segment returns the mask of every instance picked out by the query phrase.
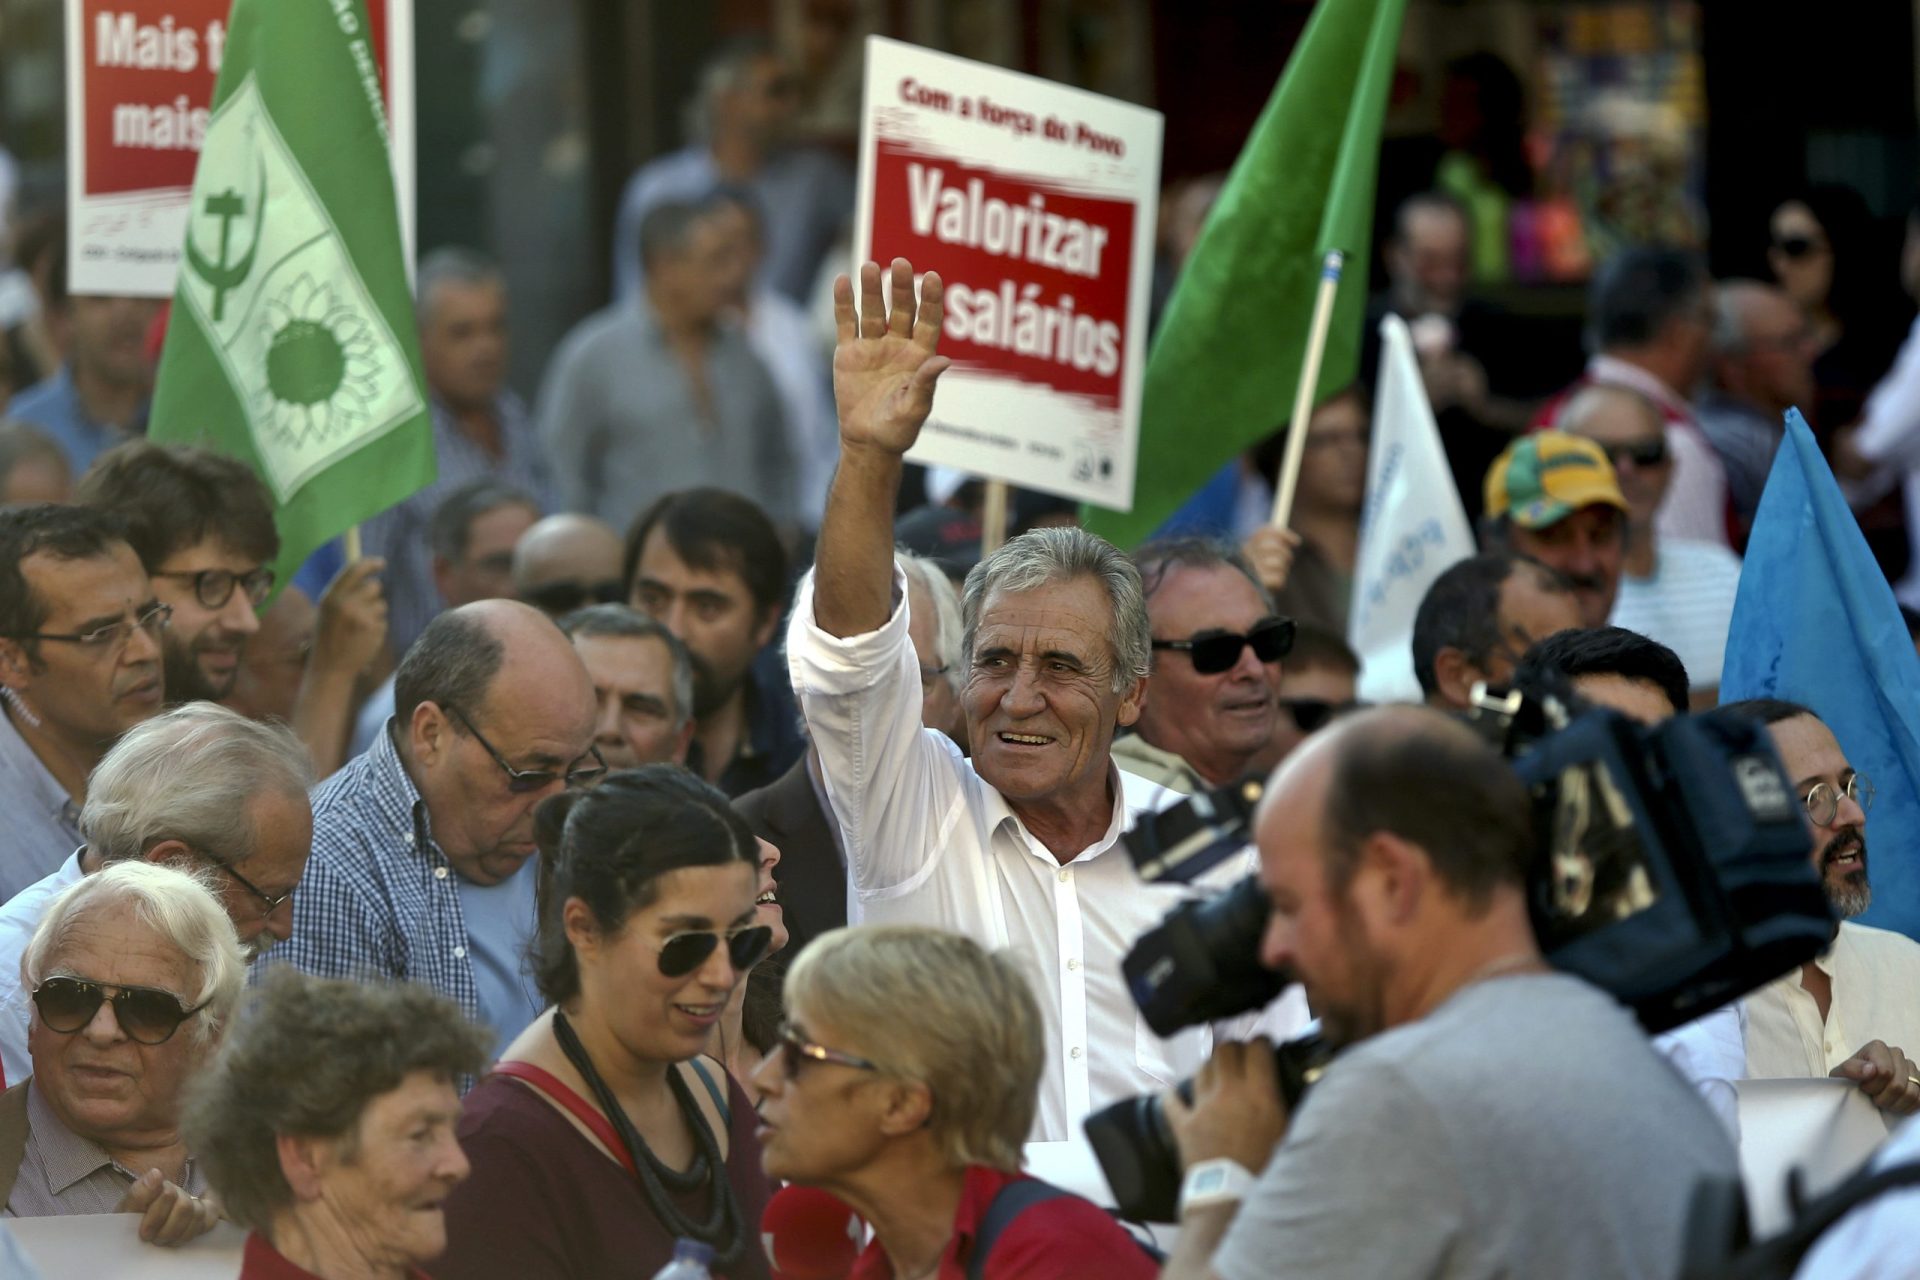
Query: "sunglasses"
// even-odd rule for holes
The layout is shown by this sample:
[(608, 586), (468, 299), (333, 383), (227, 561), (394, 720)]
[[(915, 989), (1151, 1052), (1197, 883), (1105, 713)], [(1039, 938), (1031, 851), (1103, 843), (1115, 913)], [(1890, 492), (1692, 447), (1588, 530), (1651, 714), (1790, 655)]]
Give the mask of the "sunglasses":
[(1816, 242), (1812, 237), (1801, 235), (1790, 235), (1773, 239), (1772, 247), (1786, 257), (1795, 260), (1813, 255), (1824, 250), (1825, 246)]
[(60, 1034), (76, 1034), (92, 1022), (103, 1002), (111, 1002), (119, 1028), (133, 1041), (150, 1046), (162, 1044), (172, 1037), (182, 1022), (207, 1007), (205, 1003), (186, 1009), (170, 991), (134, 986), (112, 986), (72, 977), (51, 977), (40, 983), (31, 996), (45, 1028)]
[(1280, 705), (1291, 717), (1298, 731), (1303, 734), (1311, 734), (1326, 726), (1336, 716), (1357, 708), (1361, 704), (1352, 700), (1337, 702), (1313, 698), (1280, 698)]
[(556, 581), (529, 588), (522, 593), (522, 601), (551, 615), (563, 615), (592, 603), (624, 603), (626, 594), (621, 582), (609, 580), (597, 583), (574, 581)]
[(479, 731), (464, 712), (450, 702), (443, 708), (457, 719), (488, 753), (507, 776), (509, 793), (522, 794), (540, 791), (552, 786), (557, 781), (563, 781), (567, 788), (586, 787), (596, 782), (609, 771), (596, 745), (589, 747), (588, 754), (595, 763), (591, 766), (572, 768), (563, 773), (552, 770), (521, 770), (512, 765)]
[(1156, 650), (1177, 650), (1187, 652), (1197, 674), (1215, 674), (1227, 671), (1237, 664), (1244, 647), (1250, 646), (1261, 663), (1273, 663), (1286, 656), (1293, 647), (1296, 625), (1292, 618), (1270, 617), (1257, 623), (1245, 634), (1214, 630), (1201, 631), (1188, 640), (1151, 640), (1151, 647)]
[(777, 1033), (775, 1051), (781, 1058), (781, 1069), (788, 1079), (795, 1079), (803, 1066), (813, 1062), (840, 1065), (859, 1070), (878, 1072), (882, 1069), (872, 1061), (823, 1046), (809, 1040), (801, 1030), (790, 1023), (782, 1022)]
[(1638, 469), (1648, 469), (1665, 464), (1670, 456), (1668, 446), (1663, 437), (1631, 445), (1608, 445), (1602, 446), (1604, 452), (1617, 470), (1624, 460), (1631, 460)]
[(737, 972), (745, 972), (764, 958), (771, 944), (772, 930), (770, 926), (755, 925), (724, 933), (707, 930), (676, 933), (657, 945), (660, 974), (669, 978), (683, 977), (696, 971), (715, 952), (723, 938), (727, 945), (731, 966)]

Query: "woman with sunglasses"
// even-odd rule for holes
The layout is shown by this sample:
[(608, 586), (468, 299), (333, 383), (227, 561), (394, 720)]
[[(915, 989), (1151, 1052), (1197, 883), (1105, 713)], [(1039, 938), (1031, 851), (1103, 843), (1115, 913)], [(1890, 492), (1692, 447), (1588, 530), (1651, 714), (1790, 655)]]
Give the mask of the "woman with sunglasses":
[(0, 1096), (0, 1199), (7, 1217), (138, 1212), (142, 1240), (179, 1245), (211, 1228), (220, 1212), (180, 1129), (184, 1087), (208, 1062), (244, 985), (245, 965), (233, 926), (217, 898), (196, 877), (166, 866), (134, 861), (111, 865), (81, 880), (53, 901), (28, 944), (21, 967), (33, 1004), (28, 1040), (34, 1074)]
[(771, 959), (787, 947), (790, 937), (778, 897), (774, 870), (782, 859), (778, 848), (763, 838), (755, 837), (759, 857), (755, 923), (768, 927), (770, 939), (765, 957), (735, 989), (709, 1047), (708, 1054), (725, 1064), (730, 1074), (757, 1106), (760, 1097), (752, 1078), (765, 1055), (774, 1050), (781, 1020), (782, 967)]
[(1129, 1280), (1157, 1275), (1157, 1264), (1102, 1208), (1065, 1193), (1037, 1200), (1009, 1218), (978, 1259), (982, 1223), (1003, 1192), (1001, 1215), (1034, 1189), (1019, 1169), (1035, 1111), (1045, 1051), (1038, 1003), (1012, 958), (987, 952), (967, 937), (926, 928), (870, 926), (830, 931), (809, 944), (786, 977), (786, 1020), (777, 1049), (760, 1067), (763, 1165), (772, 1178), (825, 1189), (853, 1208), (873, 1228), (874, 1238), (852, 1272), (863, 1280), (958, 1280), (975, 1272), (989, 1280), (1029, 1277)]
[(447, 1201), (448, 1251), (432, 1272), (443, 1280), (651, 1275), (671, 1260), (676, 1238), (696, 1238), (714, 1249), (716, 1273), (739, 1279), (767, 1275), (757, 1228), (770, 1189), (758, 1166), (752, 1105), (719, 1062), (701, 1059), (736, 988), (768, 949), (772, 930), (756, 921), (758, 849), (749, 830), (719, 791), (676, 766), (652, 766), (610, 775), (598, 788), (553, 797), (538, 810), (536, 832), (541, 851), (539, 928), (531, 954), (535, 981), (552, 1007), (514, 1041), (492, 1073), (467, 1096), (459, 1133), (474, 1170)]

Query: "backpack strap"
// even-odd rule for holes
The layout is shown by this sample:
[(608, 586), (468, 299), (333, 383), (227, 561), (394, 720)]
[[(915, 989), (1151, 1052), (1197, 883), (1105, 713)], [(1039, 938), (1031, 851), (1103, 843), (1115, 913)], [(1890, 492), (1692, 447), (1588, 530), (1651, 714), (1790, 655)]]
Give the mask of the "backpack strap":
[(966, 1271), (967, 1280), (983, 1280), (987, 1260), (998, 1238), (1012, 1222), (1028, 1209), (1043, 1202), (1071, 1195), (1068, 1191), (1036, 1178), (1021, 1177), (1004, 1185), (990, 1202), (976, 1229)]
[(1790, 1277), (1806, 1253), (1833, 1224), (1862, 1203), (1894, 1189), (1920, 1184), (1920, 1161), (1877, 1170), (1863, 1170), (1803, 1207), (1789, 1227), (1779, 1234), (1761, 1241), (1737, 1260), (1731, 1275), (1742, 1277)]

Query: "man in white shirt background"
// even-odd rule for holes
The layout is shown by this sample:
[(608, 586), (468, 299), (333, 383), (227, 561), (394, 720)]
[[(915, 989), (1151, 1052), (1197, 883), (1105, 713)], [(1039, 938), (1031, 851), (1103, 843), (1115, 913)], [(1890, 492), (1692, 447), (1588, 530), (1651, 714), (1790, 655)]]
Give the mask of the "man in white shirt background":
[[(941, 283), (929, 273), (916, 310), (910, 265), (892, 263), (890, 318), (877, 265), (862, 268), (858, 316), (850, 282), (836, 284), (838, 339), (834, 369), (842, 455), (827, 504), (813, 580), (802, 587), (787, 639), (791, 675), (821, 760), (826, 791), (847, 850), (853, 920), (946, 926), (1015, 952), (1033, 979), (1048, 1035), (1049, 1059), (1033, 1137), (1044, 1142), (1068, 1139), (1088, 1112), (1113, 1100), (1165, 1087), (1197, 1067), (1206, 1053), (1207, 1033), (1196, 1028), (1163, 1043), (1137, 1015), (1119, 968), (1127, 947), (1192, 890), (1142, 883), (1117, 843), (1133, 820), (1178, 798), (1115, 767), (1109, 751), (1117, 728), (1136, 722), (1146, 690), (1150, 635), (1138, 573), (1115, 547), (1077, 529), (1039, 529), (1011, 541), (973, 571), (965, 597), (965, 711), (973, 754), (970, 763), (949, 739), (922, 726), (920, 668), (909, 638), (904, 582), (894, 565), (892, 527), (903, 460), (931, 410), (935, 381), (950, 362), (934, 354), (941, 322)], [(1303, 1020), (1297, 996), (1273, 1007), (1267, 1029)], [(1222, 872), (1245, 874), (1252, 861)]]

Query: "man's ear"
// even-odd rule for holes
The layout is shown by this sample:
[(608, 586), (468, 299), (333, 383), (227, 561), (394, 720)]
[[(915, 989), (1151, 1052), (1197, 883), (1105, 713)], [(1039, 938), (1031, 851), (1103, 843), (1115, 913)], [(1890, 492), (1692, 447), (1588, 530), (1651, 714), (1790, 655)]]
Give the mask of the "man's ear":
[(1145, 705), (1148, 694), (1149, 678), (1141, 677), (1133, 682), (1131, 688), (1123, 694), (1118, 710), (1117, 719), (1118, 725), (1124, 727), (1133, 725), (1139, 718)]
[(766, 608), (756, 622), (754, 634), (754, 646), (756, 653), (771, 641), (780, 620), (781, 610), (776, 606)]
[(454, 569), (453, 562), (443, 556), (436, 554), (431, 559), (431, 575), (436, 591), (444, 602), (448, 597), (448, 583)]
[(31, 685), (33, 673), (36, 665), (28, 654), (24, 642), (12, 639), (0, 639), (0, 686), (19, 692), (25, 692)]
[(1391, 832), (1375, 831), (1366, 837), (1358, 854), (1354, 878), (1355, 898), (1375, 922), (1403, 927), (1417, 916), (1429, 887), (1432, 863), (1422, 848)]
[(690, 715), (686, 722), (677, 733), (675, 746), (669, 762), (684, 766), (698, 723)]
[(156, 842), (141, 854), (142, 860), (157, 865), (191, 864), (193, 852), (192, 847), (180, 839), (170, 838)]
[(1443, 647), (1435, 654), (1434, 667), (1436, 685), (1443, 698), (1451, 705), (1464, 707), (1470, 704), (1474, 684), (1486, 680), (1486, 673), (1467, 657), (1464, 651), (1451, 647)]
[(453, 725), (439, 705), (429, 700), (424, 700), (415, 707), (406, 729), (412, 759), (425, 768), (438, 763), (452, 749)]

